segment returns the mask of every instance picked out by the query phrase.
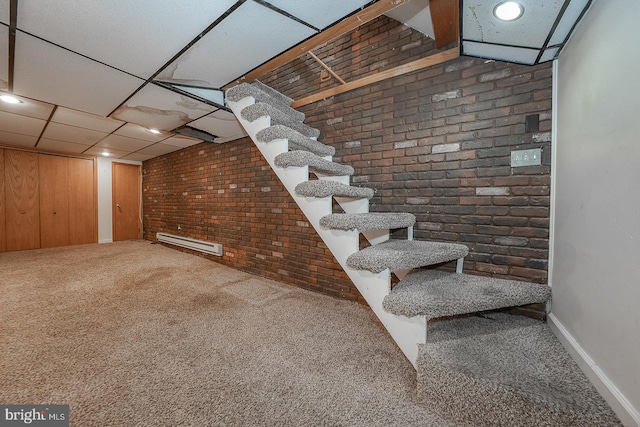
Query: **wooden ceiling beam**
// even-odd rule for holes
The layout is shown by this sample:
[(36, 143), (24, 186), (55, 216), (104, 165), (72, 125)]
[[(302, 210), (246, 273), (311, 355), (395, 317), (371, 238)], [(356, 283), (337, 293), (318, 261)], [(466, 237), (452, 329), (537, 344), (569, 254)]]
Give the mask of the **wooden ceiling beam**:
[(286, 64), (325, 43), (351, 31), (370, 21), (399, 6), (406, 3), (411, 0), (380, 0), (364, 9), (354, 14), (333, 26), (323, 31), (290, 49), (246, 74), (235, 82), (229, 84), (223, 89), (226, 89), (238, 83), (250, 82), (279, 67)]
[(436, 48), (441, 48), (458, 41), (459, 37), (459, 0), (430, 0), (429, 5), (434, 31)]
[(446, 62), (459, 57), (459, 48), (455, 48), (440, 52), (402, 65), (348, 82), (344, 84), (300, 99), (293, 102), (291, 107), (295, 108), (315, 102), (319, 101), (326, 98), (357, 89), (361, 87), (412, 72), (435, 65)]

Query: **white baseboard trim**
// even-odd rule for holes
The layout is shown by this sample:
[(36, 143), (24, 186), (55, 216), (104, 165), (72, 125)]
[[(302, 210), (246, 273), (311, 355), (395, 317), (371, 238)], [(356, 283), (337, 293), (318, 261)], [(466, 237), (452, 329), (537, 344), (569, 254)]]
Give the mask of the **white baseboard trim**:
[(629, 427), (640, 427), (640, 412), (632, 406), (626, 398), (575, 339), (556, 317), (551, 312), (548, 316), (548, 323), (551, 329), (597, 390), (603, 397), (620, 419), (624, 426)]
[(113, 243), (113, 240), (111, 239), (103, 239), (98, 241), (99, 244), (108, 243)]

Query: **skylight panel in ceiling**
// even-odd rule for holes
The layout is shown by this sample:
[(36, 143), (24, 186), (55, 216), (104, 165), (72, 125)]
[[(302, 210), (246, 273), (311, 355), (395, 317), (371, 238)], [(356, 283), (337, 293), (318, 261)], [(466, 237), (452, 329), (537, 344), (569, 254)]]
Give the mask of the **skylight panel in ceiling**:
[(17, 31), (16, 38), (16, 50), (14, 88), (15, 94), (37, 99), (50, 103), (98, 115), (106, 116), (142, 84), (142, 80), (63, 49)]
[(262, 63), (314, 34), (314, 30), (279, 13), (251, 1), (247, 1), (202, 38), (157, 77), (157, 80), (173, 82), (199, 82), (198, 86), (215, 88), (219, 88), (244, 74)]
[(152, 75), (233, 5), (237, 0), (192, 0), (186, 1), (164, 0), (135, 0), (88, 1), (66, 0), (47, 1), (37, 0), (20, 0), (18, 10), (18, 28), (88, 57), (146, 79)]
[(266, 2), (280, 9), (321, 30), (357, 10), (370, 3), (372, 0), (325, 0), (321, 1), (313, 0), (266, 0)]

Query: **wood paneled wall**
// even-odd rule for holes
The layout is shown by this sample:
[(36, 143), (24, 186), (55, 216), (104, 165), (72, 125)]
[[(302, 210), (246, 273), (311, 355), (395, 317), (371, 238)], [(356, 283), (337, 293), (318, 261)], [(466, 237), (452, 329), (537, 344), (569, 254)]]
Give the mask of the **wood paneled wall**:
[(71, 245), (97, 242), (97, 225), (95, 160), (9, 149), (0, 149), (0, 251), (10, 251)]

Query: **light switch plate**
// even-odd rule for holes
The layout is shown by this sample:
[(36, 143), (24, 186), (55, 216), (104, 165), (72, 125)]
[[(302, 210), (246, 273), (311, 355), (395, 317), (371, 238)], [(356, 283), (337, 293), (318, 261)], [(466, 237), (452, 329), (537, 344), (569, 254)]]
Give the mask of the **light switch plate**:
[(511, 152), (511, 167), (534, 166), (541, 165), (541, 147), (536, 149), (522, 150), (516, 150)]

